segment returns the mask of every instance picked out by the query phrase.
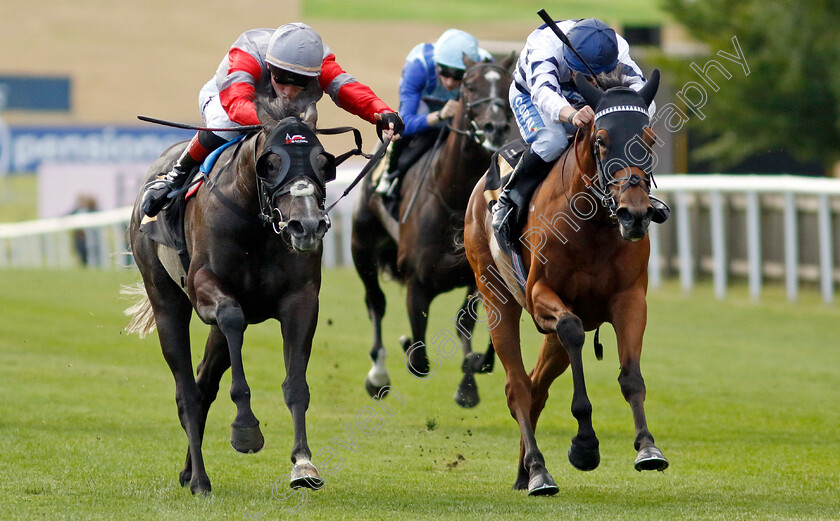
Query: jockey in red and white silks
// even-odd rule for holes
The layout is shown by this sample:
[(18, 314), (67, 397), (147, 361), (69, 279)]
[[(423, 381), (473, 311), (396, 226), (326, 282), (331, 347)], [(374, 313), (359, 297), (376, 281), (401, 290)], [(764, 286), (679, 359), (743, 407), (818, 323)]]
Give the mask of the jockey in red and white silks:
[[(259, 124), (254, 100), (257, 95), (286, 98), (296, 113), (302, 113), (310, 103), (317, 102), (326, 92), (338, 106), (381, 128), (380, 140), (397, 140), (405, 127), (398, 115), (367, 86), (359, 82), (335, 61), (335, 56), (311, 27), (301, 23), (291, 23), (276, 29), (253, 29), (241, 34), (222, 60), (214, 75), (199, 92), (199, 106), (205, 125), (210, 128), (231, 128), (237, 126)], [(167, 205), (172, 189), (182, 186), (189, 172), (197, 166), (215, 149), (239, 135), (236, 131), (204, 131), (197, 132), (168, 174), (163, 172), (146, 185), (141, 204), (143, 211), (151, 218)]]

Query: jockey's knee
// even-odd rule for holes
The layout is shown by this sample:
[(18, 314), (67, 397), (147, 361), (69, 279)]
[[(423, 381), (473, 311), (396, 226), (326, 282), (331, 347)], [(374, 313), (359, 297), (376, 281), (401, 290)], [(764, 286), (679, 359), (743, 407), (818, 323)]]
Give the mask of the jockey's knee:
[(545, 127), (537, 131), (535, 140), (531, 144), (531, 151), (539, 155), (541, 159), (547, 163), (555, 161), (568, 146), (568, 139), (564, 131), (559, 131), (555, 129)]

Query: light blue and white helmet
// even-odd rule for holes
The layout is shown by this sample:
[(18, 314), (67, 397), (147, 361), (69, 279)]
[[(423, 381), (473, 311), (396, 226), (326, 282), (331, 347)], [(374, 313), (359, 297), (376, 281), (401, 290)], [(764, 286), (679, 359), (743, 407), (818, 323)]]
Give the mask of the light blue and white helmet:
[(478, 43), (475, 37), (468, 33), (457, 29), (447, 29), (440, 37), (434, 45), (433, 58), (436, 63), (449, 67), (462, 70), (466, 68), (461, 54), (465, 54), (475, 61), (480, 61), (481, 58), (479, 52)]
[(303, 23), (290, 23), (276, 29), (270, 40), (266, 53), (266, 62), (275, 67), (300, 75), (313, 77), (319, 75), (324, 56), (323, 44), (320, 35), (309, 26)]

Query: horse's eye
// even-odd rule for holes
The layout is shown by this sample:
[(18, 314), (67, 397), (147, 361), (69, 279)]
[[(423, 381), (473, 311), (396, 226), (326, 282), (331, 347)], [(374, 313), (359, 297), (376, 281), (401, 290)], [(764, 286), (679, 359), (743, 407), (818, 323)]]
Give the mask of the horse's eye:
[(265, 162), (266, 168), (266, 173), (269, 174), (276, 172), (280, 170), (282, 166), (282, 160), (279, 155), (274, 154), (270, 154)]

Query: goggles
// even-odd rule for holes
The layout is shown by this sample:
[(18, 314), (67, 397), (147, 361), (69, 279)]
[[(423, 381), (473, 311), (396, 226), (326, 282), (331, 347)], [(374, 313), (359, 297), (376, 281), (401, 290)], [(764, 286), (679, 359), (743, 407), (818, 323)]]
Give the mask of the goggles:
[(270, 71), (274, 82), (280, 85), (290, 85), (302, 88), (306, 88), (309, 84), (311, 77), (298, 74), (271, 66)]
[(462, 81), (465, 73), (465, 70), (455, 68), (438, 64), (440, 76), (444, 78), (448, 78), (452, 79), (456, 81)]

